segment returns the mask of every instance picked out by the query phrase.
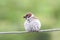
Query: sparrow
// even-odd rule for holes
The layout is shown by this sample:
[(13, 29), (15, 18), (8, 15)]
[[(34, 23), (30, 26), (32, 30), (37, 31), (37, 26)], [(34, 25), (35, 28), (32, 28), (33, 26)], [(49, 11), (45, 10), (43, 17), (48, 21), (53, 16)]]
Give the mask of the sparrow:
[(29, 12), (22, 18), (25, 18), (24, 27), (27, 32), (39, 32), (41, 27), (41, 23), (39, 19), (34, 16), (31, 12)]

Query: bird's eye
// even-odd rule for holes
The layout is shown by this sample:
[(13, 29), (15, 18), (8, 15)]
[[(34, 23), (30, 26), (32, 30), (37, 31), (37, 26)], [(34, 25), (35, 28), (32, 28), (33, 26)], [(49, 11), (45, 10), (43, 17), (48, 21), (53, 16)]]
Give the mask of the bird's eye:
[(22, 18), (28, 18), (28, 15), (27, 15)]
[(26, 15), (27, 18), (31, 17), (29, 16), (31, 15)]
[(25, 18), (30, 18), (31, 16), (31, 14), (27, 14), (27, 15), (23, 17)]

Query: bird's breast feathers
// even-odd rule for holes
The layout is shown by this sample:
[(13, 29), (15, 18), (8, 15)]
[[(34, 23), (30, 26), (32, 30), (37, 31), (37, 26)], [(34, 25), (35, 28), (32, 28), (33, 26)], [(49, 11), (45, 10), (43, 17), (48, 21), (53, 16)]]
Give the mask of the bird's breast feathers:
[(26, 20), (24, 24), (25, 30), (28, 31), (39, 31), (40, 27), (41, 27), (41, 23), (40, 23), (39, 19), (28, 19), (30, 20)]
[(41, 26), (41, 21), (40, 23), (39, 19), (35, 19), (28, 21), (27, 19), (24, 24), (25, 25), (30, 25), (37, 24)]

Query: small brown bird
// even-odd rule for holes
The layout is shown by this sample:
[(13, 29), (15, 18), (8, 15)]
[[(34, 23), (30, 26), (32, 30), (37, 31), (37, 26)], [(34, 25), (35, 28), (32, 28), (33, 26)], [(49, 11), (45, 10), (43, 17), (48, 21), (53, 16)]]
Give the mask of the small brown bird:
[(37, 18), (30, 12), (29, 12), (23, 17), (26, 19), (24, 23), (25, 30), (29, 32), (38, 32), (39, 31), (41, 27), (41, 23), (38, 18)]

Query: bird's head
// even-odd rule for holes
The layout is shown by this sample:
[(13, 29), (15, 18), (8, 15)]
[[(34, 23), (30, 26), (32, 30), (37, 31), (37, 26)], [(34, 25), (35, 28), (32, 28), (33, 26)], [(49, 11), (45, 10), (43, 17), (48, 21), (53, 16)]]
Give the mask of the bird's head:
[(34, 15), (30, 12), (28, 12), (23, 18), (27, 19), (28, 18), (34, 17)]

